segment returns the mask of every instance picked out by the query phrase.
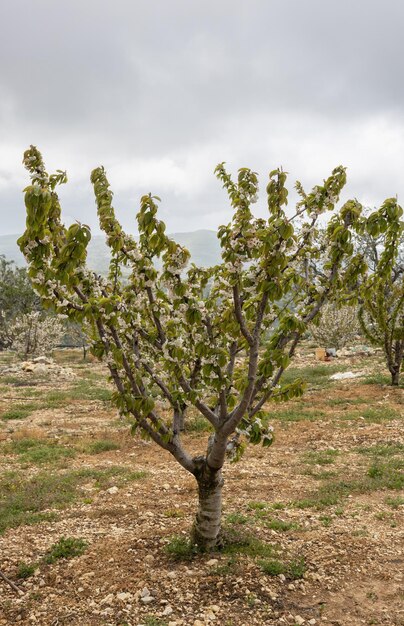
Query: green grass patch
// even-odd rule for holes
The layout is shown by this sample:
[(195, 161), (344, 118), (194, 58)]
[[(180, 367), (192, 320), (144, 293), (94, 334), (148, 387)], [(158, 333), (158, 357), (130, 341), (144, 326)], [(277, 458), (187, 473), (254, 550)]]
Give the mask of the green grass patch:
[(319, 510), (339, 504), (342, 500), (350, 495), (368, 493), (380, 490), (401, 490), (404, 486), (404, 474), (403, 469), (404, 461), (394, 457), (383, 462), (377, 460), (371, 464), (364, 476), (354, 479), (348, 480), (332, 481), (328, 482), (319, 488), (317, 492), (304, 499), (298, 500), (292, 503), (292, 506), (303, 509), (308, 508), (313, 508)]
[(288, 580), (295, 580), (303, 578), (306, 568), (305, 562), (303, 558), (287, 562), (277, 559), (273, 559), (263, 560), (258, 563), (264, 573), (270, 576), (276, 576), (283, 574)]
[(357, 450), (358, 453), (363, 454), (368, 456), (379, 457), (387, 457), (394, 456), (399, 454), (404, 453), (404, 445), (398, 442), (387, 442), (385, 443), (380, 443), (367, 447), (359, 447)]
[(325, 417), (325, 412), (320, 410), (312, 409), (303, 409), (300, 403), (295, 403), (295, 405), (273, 412), (271, 416), (273, 419), (277, 419), (283, 422), (313, 421), (320, 419)]
[(293, 523), (278, 519), (271, 519), (271, 520), (264, 522), (266, 527), (278, 532), (286, 532), (292, 529), (296, 529), (297, 525)]
[(398, 507), (404, 506), (404, 497), (400, 496), (390, 496), (385, 498), (385, 503), (390, 506), (396, 510), (400, 508)]
[(274, 510), (283, 510), (286, 508), (286, 504), (281, 502), (275, 502), (271, 504), (271, 508)]
[(231, 513), (226, 516), (226, 522), (230, 523), (231, 524), (237, 524), (244, 525), (248, 523), (250, 521), (248, 517), (239, 513)]
[(2, 420), (7, 421), (13, 420), (24, 419), (33, 413), (38, 408), (38, 404), (32, 404), (26, 403), (28, 404), (15, 405), (10, 409), (2, 413), (1, 418)]
[(24, 463), (28, 463), (36, 465), (58, 463), (60, 460), (74, 457), (76, 453), (74, 449), (66, 447), (57, 443), (39, 439), (27, 438), (16, 440), (4, 447), (5, 454), (15, 454), (19, 456), (19, 460)]
[(96, 400), (100, 401), (107, 402), (111, 400), (112, 390), (107, 387), (105, 382), (104, 386), (99, 386), (90, 381), (85, 380), (81, 380), (75, 384), (72, 388), (71, 397), (81, 400)]
[(359, 397), (355, 398), (332, 398), (327, 401), (328, 406), (339, 406), (341, 407), (353, 405), (367, 404), (370, 401), (366, 398)]
[(61, 537), (47, 552), (43, 560), (48, 564), (51, 564), (61, 559), (69, 559), (74, 558), (83, 554), (88, 544), (83, 539), (67, 537)]
[[(391, 387), (391, 376), (383, 374), (375, 374), (365, 377), (362, 382), (365, 384), (374, 385), (379, 385), (383, 386), (390, 385)], [(398, 388), (404, 388), (403, 378), (402, 377)]]
[(84, 469), (61, 473), (42, 472), (29, 479), (25, 479), (23, 475), (12, 472), (5, 474), (0, 480), (0, 535), (8, 528), (34, 524), (49, 519), (54, 519), (56, 515), (55, 511), (49, 511), (49, 509), (61, 510), (82, 496), (81, 485), (93, 479), (95, 488), (105, 489), (112, 485), (120, 485), (129, 481), (142, 479), (147, 474), (143, 472), (132, 472), (125, 468), (112, 466), (105, 469)]
[(269, 544), (262, 541), (254, 536), (229, 529), (223, 531), (223, 540), (224, 544), (222, 550), (223, 554), (238, 555), (246, 555), (253, 558), (259, 557), (264, 558), (268, 558), (274, 556), (278, 551), (278, 546), (273, 544)]
[(185, 419), (185, 430), (188, 432), (194, 432), (198, 433), (203, 432), (209, 432), (213, 431), (213, 427), (208, 421), (207, 419), (201, 416), (197, 416), (191, 418)]
[(85, 451), (91, 454), (99, 454), (110, 451), (119, 450), (120, 446), (118, 442), (111, 440), (106, 439), (102, 440), (99, 440), (91, 443), (86, 446)]
[(38, 566), (34, 563), (29, 564), (23, 561), (18, 564), (17, 571), (17, 577), (20, 579), (27, 579), (32, 576), (35, 572)]
[(334, 382), (329, 380), (330, 376), (336, 373), (347, 371), (348, 366), (340, 365), (330, 365), (320, 364), (318, 365), (309, 366), (302, 368), (288, 368), (282, 376), (282, 384), (286, 383), (290, 383), (298, 378), (302, 379), (311, 387), (325, 388)]
[(264, 510), (268, 508), (268, 506), (269, 506), (267, 502), (255, 501), (251, 501), (247, 504), (247, 508), (251, 510), (257, 511), (258, 510)]
[(371, 423), (380, 423), (384, 421), (388, 421), (401, 418), (400, 412), (388, 407), (377, 407), (375, 408), (368, 408), (362, 411), (360, 415), (365, 418), (365, 420)]
[(340, 451), (333, 449), (326, 449), (328, 450), (314, 451), (310, 451), (304, 454), (304, 462), (311, 465), (319, 465), (324, 466), (329, 465), (334, 463)]
[(181, 536), (173, 536), (169, 541), (165, 547), (165, 551), (169, 557), (176, 561), (187, 561), (191, 560), (198, 554), (198, 550), (197, 546), (193, 543), (189, 537)]

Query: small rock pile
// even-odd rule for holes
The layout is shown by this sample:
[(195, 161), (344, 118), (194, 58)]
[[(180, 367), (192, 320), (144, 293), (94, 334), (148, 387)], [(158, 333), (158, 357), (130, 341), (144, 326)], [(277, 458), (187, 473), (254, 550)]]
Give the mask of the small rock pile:
[(32, 374), (50, 377), (55, 377), (67, 380), (77, 377), (71, 368), (63, 367), (57, 364), (52, 358), (44, 356), (40, 356), (31, 360), (22, 362), (8, 366), (2, 370), (3, 374), (21, 375)]

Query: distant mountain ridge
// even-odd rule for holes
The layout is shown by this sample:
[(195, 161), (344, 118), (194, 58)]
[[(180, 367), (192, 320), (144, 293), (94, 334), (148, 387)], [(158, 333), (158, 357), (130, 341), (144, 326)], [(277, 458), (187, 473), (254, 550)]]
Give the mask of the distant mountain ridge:
[[(171, 238), (188, 249), (191, 255), (191, 261), (198, 266), (207, 267), (217, 264), (220, 260), (220, 245), (215, 231), (205, 230), (199, 230), (195, 231), (168, 234)], [(109, 262), (109, 250), (106, 244), (104, 235), (93, 235), (89, 245), (87, 261), (88, 267), (102, 274), (107, 274)], [(16, 242), (20, 235), (0, 235), (0, 255), (4, 255), (7, 260), (13, 261), (19, 266), (25, 266), (25, 260), (18, 247)]]

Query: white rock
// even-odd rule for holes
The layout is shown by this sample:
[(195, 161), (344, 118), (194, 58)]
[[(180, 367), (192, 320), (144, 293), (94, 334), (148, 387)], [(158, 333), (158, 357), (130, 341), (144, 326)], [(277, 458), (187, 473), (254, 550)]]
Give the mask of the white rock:
[(146, 587), (144, 587), (141, 592), (141, 597), (145, 597), (150, 596), (150, 592), (148, 588)]
[(162, 616), (167, 616), (172, 614), (173, 612), (173, 610), (171, 606), (169, 605), (167, 605), (162, 613)]
[(330, 380), (339, 380), (352, 379), (364, 376), (364, 372), (357, 372), (355, 373), (351, 371), (347, 371), (349, 372), (338, 372), (330, 376)]
[(100, 602), (100, 604), (112, 604), (112, 603), (114, 599), (114, 594), (111, 593), (104, 597)]
[(119, 491), (118, 487), (114, 486), (112, 487), (111, 487), (106, 490), (107, 492), (107, 493), (111, 494), (115, 494)]
[(206, 564), (208, 567), (212, 567), (216, 565), (217, 565), (218, 561), (218, 559), (214, 559), (215, 558), (208, 560)]
[(116, 595), (117, 599), (122, 601), (124, 602), (129, 601), (133, 599), (133, 594), (132, 594), (128, 592), (121, 592)]
[(294, 616), (295, 623), (298, 624), (300, 626), (305, 623), (305, 619), (299, 615)]
[(153, 602), (154, 600), (155, 599), (151, 596), (144, 596), (140, 598), (141, 602), (145, 604), (149, 604)]

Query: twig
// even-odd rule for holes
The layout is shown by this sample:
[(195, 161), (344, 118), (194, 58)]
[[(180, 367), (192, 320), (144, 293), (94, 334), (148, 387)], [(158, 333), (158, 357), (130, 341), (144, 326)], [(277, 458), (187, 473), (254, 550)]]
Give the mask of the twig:
[(20, 595), (23, 595), (23, 591), (12, 581), (0, 570), (0, 578), (4, 580), (14, 591)]

